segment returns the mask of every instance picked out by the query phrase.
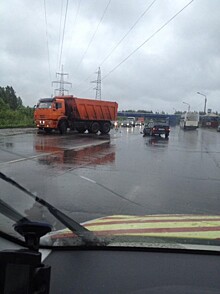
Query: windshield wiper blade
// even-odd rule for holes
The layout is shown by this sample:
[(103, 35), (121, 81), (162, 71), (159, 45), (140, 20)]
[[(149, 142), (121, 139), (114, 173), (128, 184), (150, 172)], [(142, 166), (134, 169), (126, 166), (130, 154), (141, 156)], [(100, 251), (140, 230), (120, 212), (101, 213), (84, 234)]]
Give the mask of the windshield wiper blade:
[(107, 245), (107, 244), (106, 240), (101, 239), (95, 236), (93, 232), (90, 231), (80, 224), (69, 217), (46, 201), (39, 197), (35, 195), (24, 187), (12, 179), (1, 172), (0, 173), (0, 178), (10, 184), (22, 191), (29, 196), (39, 203), (46, 207), (53, 216), (54, 216), (69, 229), (79, 237), (80, 237), (83, 242), (84, 242), (86, 246), (103, 246)]
[(0, 212), (7, 217), (12, 220), (16, 222), (16, 223), (21, 221), (25, 221), (29, 222), (29, 220), (13, 208), (1, 199), (0, 200)]

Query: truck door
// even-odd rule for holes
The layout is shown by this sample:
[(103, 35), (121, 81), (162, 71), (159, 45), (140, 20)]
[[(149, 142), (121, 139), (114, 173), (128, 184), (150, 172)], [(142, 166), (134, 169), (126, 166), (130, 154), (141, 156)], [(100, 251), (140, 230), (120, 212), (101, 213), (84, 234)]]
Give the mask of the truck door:
[(56, 100), (55, 103), (54, 107), (54, 111), (56, 111), (56, 115), (57, 117), (64, 116), (65, 114), (65, 107), (64, 100)]

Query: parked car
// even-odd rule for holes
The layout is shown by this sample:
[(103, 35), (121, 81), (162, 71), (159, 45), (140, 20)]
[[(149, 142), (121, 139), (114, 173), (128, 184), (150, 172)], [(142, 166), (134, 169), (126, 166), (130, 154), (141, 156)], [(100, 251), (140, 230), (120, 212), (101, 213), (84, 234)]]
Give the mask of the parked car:
[(170, 128), (169, 124), (165, 123), (160, 123), (150, 122), (147, 124), (145, 124), (143, 131), (144, 136), (150, 135), (148, 136), (161, 135), (165, 135), (165, 138), (169, 138)]
[(123, 121), (122, 120), (121, 127), (132, 127), (133, 126), (131, 121), (127, 120)]

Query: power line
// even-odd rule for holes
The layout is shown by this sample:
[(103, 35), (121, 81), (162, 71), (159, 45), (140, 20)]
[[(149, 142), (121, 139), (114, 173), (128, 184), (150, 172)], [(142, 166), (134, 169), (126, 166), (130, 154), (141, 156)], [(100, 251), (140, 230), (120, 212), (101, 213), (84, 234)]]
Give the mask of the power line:
[[(100, 68), (104, 63), (112, 54), (121, 43), (128, 35), (133, 29), (141, 19), (150, 9), (157, 0), (154, 0), (144, 11), (137, 19), (127, 32), (119, 41), (116, 45), (117, 46), (113, 47), (109, 54), (107, 55), (99, 65)], [(86, 81), (92, 77), (93, 75), (93, 73), (87, 77), (84, 81)], [(82, 83), (79, 85), (80, 86)]]
[(48, 28), (47, 21), (47, 17), (46, 4), (46, 0), (44, 0), (44, 8), (45, 20), (46, 32), (46, 36), (47, 52), (48, 61), (49, 77), (51, 83), (51, 74), (50, 59), (49, 46), (48, 33), (47, 26)]
[(95, 89), (92, 87), (88, 87), (87, 89), (80, 92), (81, 94), (85, 93), (90, 90)]
[[(156, 31), (140, 45), (133, 51), (124, 59), (116, 66), (107, 74), (101, 79), (103, 80), (119, 67), (122, 64), (128, 59), (137, 51), (144, 45), (148, 42), (158, 33), (167, 25), (176, 17), (185, 9), (195, 0), (192, 0), (180, 10), (173, 16), (167, 21)], [(92, 89), (92, 87), (90, 87), (88, 88), (82, 92), (81, 93), (87, 92), (88, 91)]]
[(111, 0), (109, 0), (108, 3), (105, 8), (101, 18), (91, 38), (88, 44), (86, 49), (83, 54), (79, 62), (76, 67), (77, 68), (79, 67), (83, 60), (93, 40), (94, 39), (100, 25), (104, 17), (111, 2)]
[(57, 67), (59, 70), (59, 56), (61, 44), (61, 26), (62, 22), (63, 6), (63, 0), (61, 0), (61, 7), (60, 16), (59, 31), (59, 40), (58, 44), (57, 59)]
[(107, 59), (108, 61), (108, 59), (116, 49), (128, 35), (131, 32), (141, 19), (150, 9), (157, 0), (154, 0), (144, 11), (138, 18), (130, 28), (127, 32), (120, 40), (116, 45), (110, 52), (103, 60), (99, 66), (102, 66)]
[(79, 14), (81, 2), (83, 0), (79, 0), (78, 3), (78, 4), (75, 16), (72, 27), (72, 37), (69, 48), (67, 56), (69, 56), (71, 46), (73, 42), (74, 31), (74, 27), (76, 26), (77, 19)]
[(66, 8), (64, 20), (63, 32), (62, 37), (61, 49), (59, 63), (59, 69), (61, 65), (62, 56), (63, 48), (64, 39), (65, 31), (66, 22), (68, 7), (69, 0), (67, 0), (66, 4)]
[(101, 79), (103, 80), (107, 77), (119, 67), (126, 61), (135, 53), (143, 46), (148, 42), (157, 34), (165, 27), (174, 19), (184, 10), (195, 0), (192, 0), (180, 10), (173, 16), (167, 21), (157, 30), (149, 37), (140, 45), (134, 50), (125, 58), (116, 66)]
[(92, 77), (94, 73), (93, 73), (90, 75), (77, 86), (78, 89), (83, 83), (87, 81)]

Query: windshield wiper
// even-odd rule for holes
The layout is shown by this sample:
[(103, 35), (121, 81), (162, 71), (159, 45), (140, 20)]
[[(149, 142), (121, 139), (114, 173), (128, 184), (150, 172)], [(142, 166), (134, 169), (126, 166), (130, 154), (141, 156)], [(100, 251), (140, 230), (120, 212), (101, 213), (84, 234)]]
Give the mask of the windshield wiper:
[[(40, 237), (51, 231), (52, 227), (49, 225), (44, 223), (34, 222), (31, 221), (1, 199), (0, 200), (0, 213), (1, 213), (8, 218), (16, 222), (14, 224), (13, 226), (15, 231), (25, 238), (25, 244), (29, 249), (34, 250), (38, 250), (39, 247)], [(7, 236), (11, 236), (5, 232), (4, 232)]]
[(29, 222), (29, 220), (13, 208), (1, 199), (0, 200), (0, 212), (7, 217), (12, 220), (16, 222), (24, 221)]
[(18, 183), (1, 172), (0, 173), (0, 178), (10, 184), (22, 191), (29, 196), (39, 203), (46, 207), (50, 213), (54, 216), (61, 222), (69, 229), (74, 233), (84, 242), (86, 246), (103, 246), (107, 245), (107, 244), (106, 240), (101, 239), (95, 236), (93, 232), (90, 231), (80, 224), (72, 219), (46, 201), (39, 197), (34, 195), (34, 194)]

